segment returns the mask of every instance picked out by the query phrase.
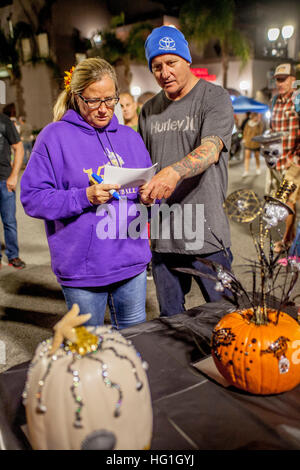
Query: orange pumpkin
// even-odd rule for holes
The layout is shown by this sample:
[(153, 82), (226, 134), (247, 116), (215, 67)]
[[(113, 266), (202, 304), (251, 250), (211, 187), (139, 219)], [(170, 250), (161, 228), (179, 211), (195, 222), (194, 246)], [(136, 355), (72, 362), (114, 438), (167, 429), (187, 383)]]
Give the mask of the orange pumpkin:
[(268, 323), (259, 325), (253, 321), (254, 317), (252, 308), (228, 314), (221, 319), (213, 330), (212, 341), (212, 355), (219, 371), (231, 385), (254, 394), (277, 394), (292, 389), (300, 383), (300, 327), (296, 321), (286, 313), (280, 312), (277, 319), (277, 311), (267, 309)]

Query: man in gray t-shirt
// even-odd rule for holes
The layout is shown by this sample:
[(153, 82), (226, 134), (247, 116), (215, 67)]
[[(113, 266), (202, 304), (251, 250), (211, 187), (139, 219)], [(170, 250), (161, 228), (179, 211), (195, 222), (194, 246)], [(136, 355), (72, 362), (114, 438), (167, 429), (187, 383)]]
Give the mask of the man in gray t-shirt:
[[(209, 269), (197, 260), (196, 256), (214, 261), (230, 269), (231, 261), (229, 224), (223, 208), (227, 190), (227, 169), (233, 122), (233, 111), (229, 95), (223, 88), (198, 79), (190, 71), (191, 58), (187, 42), (180, 31), (173, 27), (163, 26), (153, 30), (145, 44), (146, 56), (151, 70), (162, 91), (144, 105), (139, 116), (139, 130), (154, 163), (158, 163), (159, 171), (141, 191), (145, 199), (161, 199), (160, 226), (152, 228), (151, 236), (153, 253), (152, 268), (162, 315), (171, 315), (184, 311), (184, 296), (190, 291), (191, 276), (173, 271), (173, 267), (189, 267), (200, 268), (202, 272), (212, 273)], [(215, 282), (204, 277), (196, 278), (206, 301), (218, 301), (222, 295), (215, 290)]]

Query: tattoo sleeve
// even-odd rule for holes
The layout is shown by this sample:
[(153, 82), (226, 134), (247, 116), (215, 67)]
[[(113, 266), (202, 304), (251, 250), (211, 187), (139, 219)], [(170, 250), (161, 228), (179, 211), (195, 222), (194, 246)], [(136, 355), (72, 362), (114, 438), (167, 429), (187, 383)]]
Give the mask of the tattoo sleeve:
[(195, 149), (186, 156), (181, 160), (172, 165), (172, 168), (180, 175), (181, 179), (192, 177), (202, 173), (213, 164), (217, 162), (221, 151), (223, 147), (223, 143), (219, 137), (215, 136), (209, 136), (202, 139), (200, 146)]

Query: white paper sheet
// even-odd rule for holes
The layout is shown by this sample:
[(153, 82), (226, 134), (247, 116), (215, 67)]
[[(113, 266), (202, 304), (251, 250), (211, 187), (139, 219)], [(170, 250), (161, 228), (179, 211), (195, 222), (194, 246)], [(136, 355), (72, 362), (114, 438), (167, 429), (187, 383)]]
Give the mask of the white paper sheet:
[(157, 167), (157, 163), (151, 167), (147, 168), (122, 168), (114, 166), (108, 165), (105, 166), (104, 175), (104, 183), (109, 184), (120, 184), (122, 188), (126, 188), (137, 187), (149, 182), (156, 172)]

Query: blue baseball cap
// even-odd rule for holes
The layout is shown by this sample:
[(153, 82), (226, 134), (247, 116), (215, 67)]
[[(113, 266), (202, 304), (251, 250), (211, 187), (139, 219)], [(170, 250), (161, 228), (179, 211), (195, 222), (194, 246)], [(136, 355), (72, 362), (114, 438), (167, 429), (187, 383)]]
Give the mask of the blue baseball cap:
[(190, 53), (188, 43), (185, 38), (181, 31), (174, 27), (170, 26), (160, 26), (162, 27), (155, 28), (148, 37), (145, 43), (145, 53), (148, 64), (151, 72), (151, 65), (152, 59), (160, 55), (169, 54), (173, 54), (177, 55), (181, 57), (190, 63), (192, 62), (191, 54)]

